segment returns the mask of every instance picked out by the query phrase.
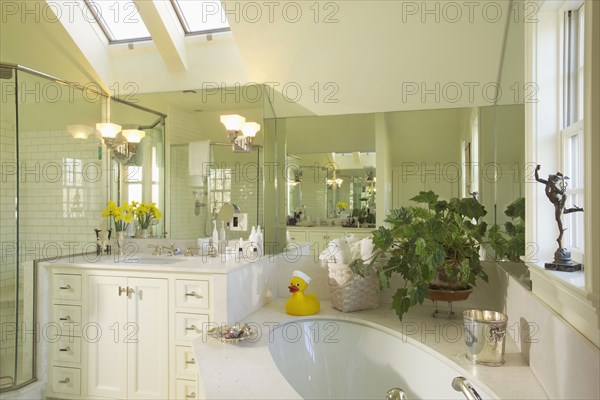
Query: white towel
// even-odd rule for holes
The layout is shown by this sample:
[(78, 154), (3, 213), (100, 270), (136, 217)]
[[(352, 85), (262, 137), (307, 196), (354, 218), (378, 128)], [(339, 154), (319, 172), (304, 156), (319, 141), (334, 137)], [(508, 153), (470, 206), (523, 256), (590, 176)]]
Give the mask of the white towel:
[(372, 237), (368, 237), (363, 239), (360, 241), (360, 250), (361, 258), (365, 261), (371, 261), (370, 258), (372, 255), (374, 249), (374, 245), (372, 239)]
[(189, 143), (189, 175), (194, 176), (204, 176), (208, 175), (210, 163), (211, 162), (210, 155), (210, 140), (205, 140), (203, 141), (198, 141)]
[(350, 248), (345, 238), (339, 238), (331, 241), (320, 255), (319, 258), (322, 264), (349, 264), (352, 260), (352, 256)]

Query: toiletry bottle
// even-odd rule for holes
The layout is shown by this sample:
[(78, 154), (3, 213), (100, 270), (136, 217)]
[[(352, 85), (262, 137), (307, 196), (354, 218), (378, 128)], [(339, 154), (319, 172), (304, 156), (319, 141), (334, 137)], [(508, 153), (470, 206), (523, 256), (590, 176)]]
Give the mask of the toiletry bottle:
[(224, 226), (225, 222), (224, 221), (220, 221), (222, 222), (220, 230), (219, 235), (220, 246), (223, 246), (224, 249), (227, 245), (227, 241), (225, 228)]
[(257, 226), (256, 237), (256, 241), (259, 254), (260, 255), (262, 256), (264, 254), (263, 251), (263, 242), (264, 240), (262, 231), (259, 224), (258, 228)]
[(216, 249), (218, 250), (218, 245), (219, 237), (216, 225), (216, 221), (213, 221), (213, 225), (212, 242), (212, 246)]

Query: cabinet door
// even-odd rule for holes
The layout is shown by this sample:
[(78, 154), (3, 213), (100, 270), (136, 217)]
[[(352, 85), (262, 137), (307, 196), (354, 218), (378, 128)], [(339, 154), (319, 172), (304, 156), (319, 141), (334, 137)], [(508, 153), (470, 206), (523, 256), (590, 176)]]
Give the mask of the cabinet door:
[(88, 282), (88, 323), (83, 332), (83, 340), (88, 343), (88, 395), (110, 398), (127, 398), (127, 350), (123, 335), (123, 329), (127, 322), (127, 278), (123, 277), (90, 276)]
[(168, 399), (168, 284), (166, 279), (136, 278), (128, 278), (128, 287), (130, 291), (127, 307), (128, 311), (128, 322), (124, 331), (128, 356), (127, 361), (128, 399)]

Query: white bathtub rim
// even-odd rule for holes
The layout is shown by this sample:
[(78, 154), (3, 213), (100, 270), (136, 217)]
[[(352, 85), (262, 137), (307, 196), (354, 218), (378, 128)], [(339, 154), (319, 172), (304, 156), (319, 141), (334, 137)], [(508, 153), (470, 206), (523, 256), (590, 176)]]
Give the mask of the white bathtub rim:
[[(297, 317), (287, 319), (282, 321), (276, 327), (272, 328), (274, 331), (282, 328), (287, 324), (310, 321), (340, 321), (353, 323), (360, 325), (367, 326), (388, 334), (427, 353), (455, 370), (462, 376), (468, 380), (472, 384), (476, 387), (482, 390), (494, 400), (501, 400), (501, 398), (487, 385), (477, 378), (472, 374), (453, 361), (430, 347), (400, 332), (377, 323), (350, 316), (321, 316), (317, 314), (316, 315)], [(499, 368), (497, 367), (477, 366), (477, 368)], [(282, 372), (280, 371), (282, 377), (287, 380)], [(272, 354), (268, 345), (269, 350), (269, 354)], [(276, 365), (274, 358), (272, 362)]]

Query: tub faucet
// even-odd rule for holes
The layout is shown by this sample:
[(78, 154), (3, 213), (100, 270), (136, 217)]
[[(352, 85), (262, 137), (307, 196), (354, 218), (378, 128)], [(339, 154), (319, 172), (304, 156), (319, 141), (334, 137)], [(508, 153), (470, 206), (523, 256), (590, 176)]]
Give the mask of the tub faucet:
[(407, 399), (406, 395), (402, 389), (398, 388), (393, 388), (387, 391), (386, 400), (407, 400)]
[(459, 376), (454, 378), (452, 382), (452, 388), (457, 391), (462, 392), (467, 399), (468, 400), (482, 400), (480, 395), (478, 393), (468, 381), (463, 377)]

